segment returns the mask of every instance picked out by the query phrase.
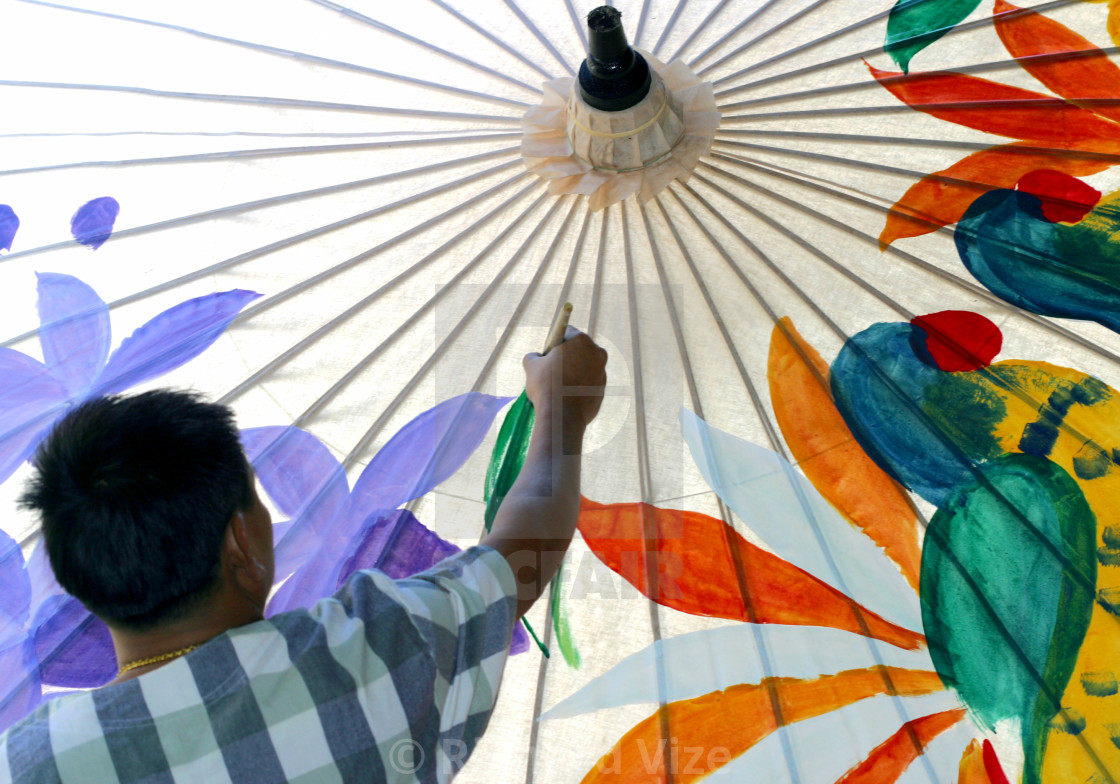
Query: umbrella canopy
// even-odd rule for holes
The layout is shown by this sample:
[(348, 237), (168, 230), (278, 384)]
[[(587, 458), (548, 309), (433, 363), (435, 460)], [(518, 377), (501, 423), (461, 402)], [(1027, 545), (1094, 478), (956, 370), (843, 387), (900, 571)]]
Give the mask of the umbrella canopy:
[(759, 780), (829, 782), (897, 771), (904, 781), (1118, 780), (1116, 501), (1119, 347), (1115, 313), (1116, 67), (1110, 62), (1110, 6), (1053, 0), (1026, 12), (1006, 3), (911, 2), (652, 0), (617, 3), (631, 43), (659, 68), (678, 62), (712, 91), (721, 118), (709, 151), (662, 190), (604, 206), (577, 188), (561, 194), (523, 143), (522, 117), (550, 100), (544, 83), (575, 76), (586, 52), (588, 2), (305, 0), (169, 3), (0, 1), (8, 37), (0, 55), (0, 373), (4, 599), (0, 659), (25, 687), (0, 707), (11, 719), (47, 692), (95, 683), (60, 673), (77, 633), (84, 651), (105, 649), (77, 608), (53, 591), (31, 520), (13, 508), (31, 448), (60, 413), (87, 396), (175, 384), (232, 404), (279, 524), (276, 538), (291, 577), (272, 601), (281, 610), (331, 588), (346, 568), (374, 564), (406, 571), (478, 538), (501, 407), (523, 387), (520, 356), (539, 347), (563, 302), (611, 355), (606, 403), (587, 440), (580, 537), (554, 599), (528, 616), (546, 645), (559, 650), (553, 622), (570, 638), (562, 656), (513, 655), (489, 732), (459, 780)]

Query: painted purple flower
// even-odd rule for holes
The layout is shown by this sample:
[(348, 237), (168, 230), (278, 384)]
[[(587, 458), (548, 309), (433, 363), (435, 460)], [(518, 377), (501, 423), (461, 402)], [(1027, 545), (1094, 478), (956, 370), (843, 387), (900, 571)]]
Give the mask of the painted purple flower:
[[(460, 548), (440, 538), (400, 505), (421, 496), (454, 474), (483, 440), (497, 414), (510, 400), (472, 392), (442, 402), (406, 424), (371, 460), (351, 490), (341, 465), (317, 438), (294, 427), (265, 427), (242, 431), (243, 444), (267, 493), (289, 521), (276, 525), (276, 582), (285, 581), (269, 601), (270, 614), (303, 607), (334, 592), (356, 569), (377, 568), (394, 578), (403, 578), (434, 565)], [(528, 641), (523, 629), (516, 628), (512, 649), (516, 653), (527, 649)]]
[(0, 349), (0, 483), (9, 477), (32, 453), (54, 422), (73, 406), (93, 396), (117, 393), (181, 366), (211, 345), (247, 303), (261, 295), (243, 289), (211, 294), (179, 303), (141, 326), (110, 355), (111, 336), (108, 307), (88, 285), (73, 276), (54, 273), (38, 273), (39, 336), (45, 363), (10, 348)]

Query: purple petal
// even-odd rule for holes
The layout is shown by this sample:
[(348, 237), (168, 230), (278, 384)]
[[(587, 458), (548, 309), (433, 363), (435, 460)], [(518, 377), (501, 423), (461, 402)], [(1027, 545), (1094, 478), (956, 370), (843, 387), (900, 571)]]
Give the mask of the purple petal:
[[(343, 564), (336, 582), (336, 590), (358, 569), (378, 569), (394, 579), (402, 579), (428, 569), (461, 549), (445, 540), (423, 525), (410, 511), (401, 509), (387, 515), (375, 514), (366, 520), (358, 544), (350, 558)], [(522, 624), (516, 624), (510, 651), (515, 655), (529, 649), (528, 636)]]
[(104, 623), (90, 613), (73, 597), (63, 595), (51, 597), (40, 609), (36, 616), (32, 634), (43, 683), (72, 688), (93, 688), (103, 685), (114, 678), (117, 673), (117, 662), (110, 632)]
[(79, 208), (71, 218), (71, 232), (76, 241), (94, 250), (98, 249), (110, 237), (120, 210), (119, 204), (114, 198), (106, 196), (93, 199)]
[(50, 374), (45, 365), (19, 352), (9, 349), (0, 349), (0, 483), (8, 478), (32, 453), (49, 427), (66, 409), (68, 396), (62, 384)]
[(5, 204), (0, 204), (0, 250), (7, 251), (11, 249), (15, 235), (19, 227), (20, 223), (19, 218), (11, 207)]
[(31, 596), (31, 587), (22, 552), (17, 542), (0, 529), (0, 647), (6, 647), (20, 634), (29, 617), (29, 607)]
[(33, 648), (26, 639), (0, 651), (0, 733), (33, 711), (42, 702), (42, 692)]
[(373, 458), (356, 483), (352, 494), (356, 508), (371, 512), (376, 509), (393, 509), (410, 500), (423, 495), (455, 473), (485, 437), (498, 411), (512, 399), (470, 392), (443, 402), (423, 413), (404, 426)]
[(90, 286), (73, 276), (63, 274), (39, 272), (38, 276), (38, 307), (40, 319), (40, 338), (46, 363), (53, 375), (61, 381), (72, 395), (79, 396), (86, 392), (105, 363), (110, 347), (110, 324), (108, 307)]
[(113, 394), (178, 367), (201, 353), (216, 340), (247, 303), (259, 297), (258, 293), (242, 290), (232, 290), (227, 292), (215, 293), (186, 301), (163, 312), (139, 328), (119, 346), (111, 356), (98, 381), (96, 394)]
[(409, 510), (399, 509), (386, 515), (380, 514), (371, 515), (364, 523), (359, 538), (348, 559), (341, 565), (334, 590), (339, 588), (351, 574), (360, 569), (378, 569), (394, 579), (401, 579), (427, 569), (450, 555), (459, 552), (460, 548), (444, 540), (424, 525)]
[(261, 427), (241, 431), (241, 439), (247, 455), (267, 493), (281, 511), (292, 518), (282, 529), (274, 525), (276, 548), (276, 579), (282, 580), (305, 563), (319, 547), (328, 525), (347, 506), (349, 490), (345, 474), (339, 462), (321, 442), (309, 433), (293, 427)]

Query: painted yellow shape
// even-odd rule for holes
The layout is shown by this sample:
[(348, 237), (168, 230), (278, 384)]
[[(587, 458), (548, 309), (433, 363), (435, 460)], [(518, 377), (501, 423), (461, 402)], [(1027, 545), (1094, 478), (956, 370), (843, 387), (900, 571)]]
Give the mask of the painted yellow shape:
[[(1085, 729), (1076, 736), (1057, 728), (1051, 731), (1043, 767), (1043, 781), (1049, 784), (1075, 784), (1120, 781), (1120, 750), (1109, 726), (1120, 722), (1120, 694), (1097, 696), (1086, 691), (1086, 683), (1098, 695), (1107, 690), (1098, 686), (1111, 672), (1120, 677), (1120, 619), (1097, 602), (1072, 676), (1062, 698), (1062, 706), (1071, 714), (1085, 717)], [(1079, 485), (1097, 518), (1097, 547), (1104, 548), (1103, 535), (1107, 526), (1120, 526), (1120, 466), (1115, 465), (1102, 476), (1090, 480), (1077, 477), (1073, 458), (1097, 446), (1109, 452), (1120, 447), (1120, 392), (1109, 388), (1112, 396), (1093, 406), (1072, 405), (1049, 458), (1064, 468)], [(1004, 399), (1009, 411), (995, 433), (1005, 451), (1018, 453), (1024, 427), (1039, 418), (1039, 409), (1054, 391), (1090, 378), (1082, 372), (1042, 362), (1008, 360), (991, 365), (1015, 383), (1004, 386), (996, 384), (994, 375), (983, 369), (974, 373)], [(1120, 590), (1120, 566), (1098, 564), (1097, 591)], [(1101, 767), (1112, 775), (1112, 780), (1102, 775)]]

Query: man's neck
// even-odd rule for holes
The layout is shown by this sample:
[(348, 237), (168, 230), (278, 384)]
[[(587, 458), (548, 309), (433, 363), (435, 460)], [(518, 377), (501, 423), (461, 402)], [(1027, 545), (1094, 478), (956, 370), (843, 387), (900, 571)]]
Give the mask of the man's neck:
[(220, 591), (185, 616), (144, 631), (137, 631), (110, 626), (119, 668), (135, 662), (154, 660), (150, 663), (120, 672), (111, 684), (125, 681), (154, 670), (175, 659), (188, 649), (192, 649), (225, 632), (263, 619), (263, 609), (251, 605), (238, 596), (227, 596)]

